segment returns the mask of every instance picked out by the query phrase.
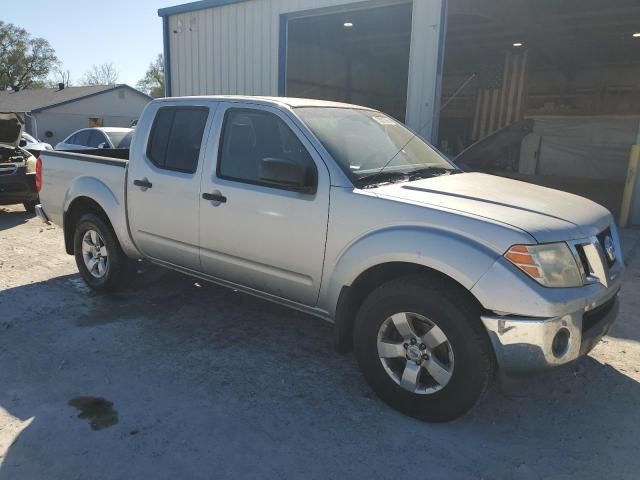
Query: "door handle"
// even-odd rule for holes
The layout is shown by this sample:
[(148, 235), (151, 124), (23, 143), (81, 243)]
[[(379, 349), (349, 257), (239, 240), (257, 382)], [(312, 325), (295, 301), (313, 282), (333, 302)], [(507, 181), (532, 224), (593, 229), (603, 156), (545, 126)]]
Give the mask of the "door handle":
[(137, 179), (133, 181), (134, 185), (137, 186), (147, 188), (152, 188), (152, 183), (145, 179)]
[(220, 193), (202, 193), (202, 198), (206, 200), (214, 201), (222, 203), (226, 203), (227, 199), (227, 197), (226, 197)]

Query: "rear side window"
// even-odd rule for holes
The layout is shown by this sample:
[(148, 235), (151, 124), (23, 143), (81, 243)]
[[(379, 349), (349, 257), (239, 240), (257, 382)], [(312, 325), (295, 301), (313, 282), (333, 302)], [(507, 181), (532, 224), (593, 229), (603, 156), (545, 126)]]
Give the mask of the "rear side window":
[(163, 169), (189, 173), (194, 173), (197, 169), (197, 165), (205, 126), (208, 114), (208, 107), (162, 107), (158, 111), (154, 120), (147, 149), (147, 155), (153, 164)]
[(90, 130), (82, 130), (73, 135), (68, 141), (67, 143), (75, 145), (88, 146), (89, 142), (89, 139), (91, 132)]

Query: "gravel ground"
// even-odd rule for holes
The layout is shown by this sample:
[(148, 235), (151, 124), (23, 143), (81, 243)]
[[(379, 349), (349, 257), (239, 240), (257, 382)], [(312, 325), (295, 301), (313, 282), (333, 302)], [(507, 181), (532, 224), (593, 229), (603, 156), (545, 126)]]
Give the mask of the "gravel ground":
[[(88, 291), (77, 274), (73, 259), (64, 253), (61, 230), (26, 215), (19, 206), (0, 209), (0, 479), (283, 478), (391, 478), (396, 475), (454, 479), (602, 479), (637, 479), (640, 468), (640, 294), (640, 255), (632, 255), (623, 290), (621, 315), (613, 332), (586, 358), (564, 369), (497, 387), (467, 416), (450, 424), (426, 425), (390, 410), (375, 397), (358, 372), (353, 355), (339, 356), (332, 348), (331, 325), (248, 296), (141, 263), (129, 290), (114, 296), (98, 296)], [(624, 232), (625, 249), (637, 251), (638, 230)]]

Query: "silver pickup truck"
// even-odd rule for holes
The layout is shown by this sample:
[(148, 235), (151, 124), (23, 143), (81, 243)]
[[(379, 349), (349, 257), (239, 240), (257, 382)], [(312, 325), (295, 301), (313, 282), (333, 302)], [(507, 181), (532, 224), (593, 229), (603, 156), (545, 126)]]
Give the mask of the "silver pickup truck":
[(334, 323), (336, 347), (342, 352), (353, 350), (367, 382), (386, 403), (407, 414), (426, 421), (447, 421), (470, 410), (498, 372), (513, 376), (566, 364), (587, 353), (609, 329), (616, 316), (623, 269), (620, 244), (613, 218), (606, 209), (581, 197), (512, 180), (478, 173), (465, 173), (397, 121), (377, 111), (353, 105), (305, 99), (242, 97), (187, 97), (155, 100), (146, 107), (137, 126), (127, 160), (112, 158), (97, 151), (85, 153), (43, 152), (37, 166), (41, 203), (36, 209), (40, 218), (63, 226), (66, 251), (74, 256), (81, 275), (92, 289), (103, 291), (123, 286), (131, 259), (144, 258), (151, 262), (298, 309)]

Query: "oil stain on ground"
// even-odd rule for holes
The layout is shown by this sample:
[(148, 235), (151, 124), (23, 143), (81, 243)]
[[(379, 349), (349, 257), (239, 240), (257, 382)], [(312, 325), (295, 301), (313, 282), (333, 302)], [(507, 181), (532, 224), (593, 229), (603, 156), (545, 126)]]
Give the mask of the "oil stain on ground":
[(114, 425), (118, 423), (118, 416), (117, 412), (113, 407), (113, 403), (101, 397), (81, 396), (69, 400), (68, 404), (79, 411), (78, 417), (88, 419), (93, 430), (100, 430)]

